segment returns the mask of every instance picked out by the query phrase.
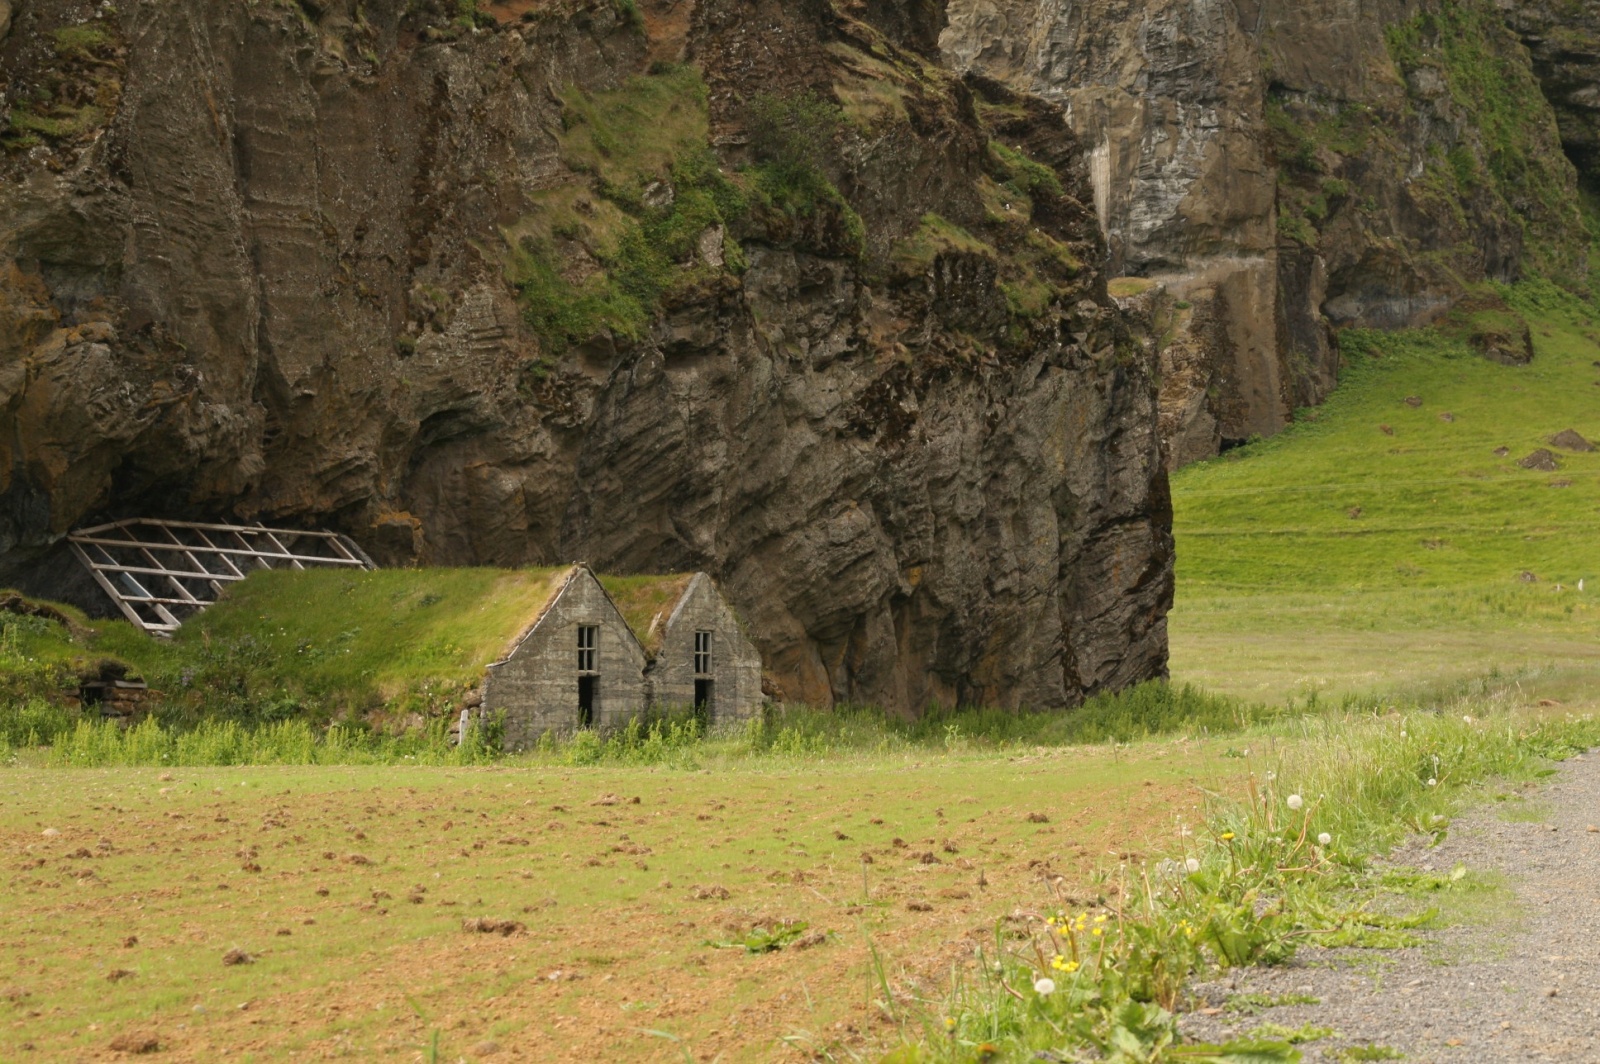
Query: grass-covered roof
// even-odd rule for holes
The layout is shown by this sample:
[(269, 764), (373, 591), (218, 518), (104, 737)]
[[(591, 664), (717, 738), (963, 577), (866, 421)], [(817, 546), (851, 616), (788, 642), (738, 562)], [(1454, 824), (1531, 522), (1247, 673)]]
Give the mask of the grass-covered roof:
[(232, 587), (220, 602), (184, 625), (173, 639), (174, 649), (194, 653), (219, 644), (259, 648), (262, 664), (277, 681), (317, 694), (390, 699), (422, 687), (477, 686), (487, 665), (500, 659), (543, 610), (563, 582), (567, 567), (515, 570), (464, 568), (382, 570), (356, 573), (333, 570), (261, 572)]
[(687, 588), (694, 573), (663, 575), (599, 576), (599, 580), (651, 658), (659, 651), (667, 617)]

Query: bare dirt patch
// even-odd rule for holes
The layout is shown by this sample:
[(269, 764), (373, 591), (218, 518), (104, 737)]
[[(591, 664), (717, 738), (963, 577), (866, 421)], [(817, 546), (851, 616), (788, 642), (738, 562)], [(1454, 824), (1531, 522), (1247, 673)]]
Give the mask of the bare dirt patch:
[[(551, 768), (279, 768), (186, 770), (178, 785), (149, 770), (6, 770), (12, 800), (0, 808), (0, 888), (14, 904), (0, 908), (0, 1015), (46, 1059), (115, 1059), (107, 1043), (120, 1027), (159, 1029), (161, 1060), (212, 1060), (235, 1055), (410, 1059), (438, 1042), (442, 1059), (474, 1058), (474, 1046), (495, 1042), (498, 1060), (664, 1059), (774, 1060), (886, 1045), (896, 1028), (876, 1005), (873, 951), (885, 960), (896, 995), (941, 993), (953, 964), (967, 960), (1005, 914), (1047, 906), (1060, 890), (1091, 898), (1116, 888), (1115, 866), (1195, 818), (1204, 788), (1226, 788), (1243, 763), (1220, 755), (1227, 744), (1166, 742), (1124, 748), (752, 765), (701, 772)], [(710, 943), (804, 923), (806, 930), (769, 952), (714, 948)], [(89, 860), (70, 855), (102, 837), (115, 847)], [(241, 870), (238, 852), (255, 849), (262, 872)], [(358, 831), (367, 865), (343, 859)], [(69, 871), (91, 860), (98, 877), (79, 881)], [(618, 805), (590, 805), (606, 794), (628, 796)], [(728, 892), (694, 901), (695, 886)], [(59, 824), (60, 837), (40, 837), (42, 824)], [(220, 964), (234, 950), (255, 963)], [(113, 969), (138, 973), (108, 982)]]

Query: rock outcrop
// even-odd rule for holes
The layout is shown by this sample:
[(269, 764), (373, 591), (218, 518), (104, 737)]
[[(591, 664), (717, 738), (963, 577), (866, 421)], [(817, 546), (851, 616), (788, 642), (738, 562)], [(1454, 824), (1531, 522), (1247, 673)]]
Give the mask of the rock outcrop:
[[(1180, 349), (1161, 396), (1175, 462), (1284, 426), (1295, 408), (1319, 402), (1335, 383), (1338, 362), (1333, 332), (1342, 327), (1392, 328), (1427, 323), (1451, 307), (1474, 282), (1514, 280), (1531, 269), (1568, 282), (1583, 278), (1586, 244), (1572, 167), (1561, 153), (1555, 122), (1524, 51), (1490, 0), (1231, 0), (1202, 4), (1116, 0), (953, 0), (941, 45), (951, 66), (979, 72), (1059, 103), (1089, 156), (1097, 212), (1109, 238), (1111, 272), (1158, 280), (1189, 313), (1173, 327)], [(1565, 94), (1575, 117), (1588, 98), (1580, 86)], [(1562, 120), (1571, 145), (1586, 135), (1573, 116)], [(1546, 39), (1569, 40), (1561, 14)]]
[(1536, 2), (1497, 0), (1501, 12), (1531, 53), (1533, 69), (1556, 115), (1563, 146), (1579, 171), (1580, 180), (1593, 191), (1600, 191), (1600, 0), (1540, 0)]
[(938, 8), (923, 3), (742, 0), (274, 4), (29, 0), (1, 49), (0, 189), (0, 582), (60, 593), (72, 572), (55, 545), (85, 519), (132, 515), (249, 518), (336, 526), (388, 564), (555, 563), (579, 558), (613, 571), (710, 570), (750, 622), (781, 697), (817, 703), (1069, 705), (1092, 692), (1163, 674), (1172, 571), (1169, 504), (1157, 433), (1155, 362), (1106, 293), (1095, 201), (1083, 153), (1052, 107), (985, 77), (957, 78), (937, 65)]

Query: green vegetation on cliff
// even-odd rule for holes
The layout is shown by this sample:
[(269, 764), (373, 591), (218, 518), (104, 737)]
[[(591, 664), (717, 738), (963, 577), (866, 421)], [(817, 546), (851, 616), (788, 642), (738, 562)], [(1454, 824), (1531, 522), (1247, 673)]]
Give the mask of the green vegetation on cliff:
[(1393, 246), (1443, 287), (1471, 285), (1487, 274), (1537, 274), (1577, 288), (1584, 284), (1586, 246), (1573, 167), (1563, 153), (1555, 116), (1525, 52), (1490, 0), (1440, 0), (1384, 31), (1392, 72), (1374, 73), (1375, 85), (1390, 80), (1393, 88), (1359, 100), (1270, 85), (1265, 113), (1272, 157), (1278, 166), (1278, 229), (1281, 236), (1308, 246), (1319, 246), (1331, 223), (1350, 217), (1340, 239), (1348, 243), (1351, 230), (1380, 232), (1396, 214), (1422, 214), (1433, 224), (1410, 227), (1411, 239)]
[(1431, 176), (1442, 185), (1441, 194), (1464, 198), (1483, 187), (1523, 223), (1529, 240), (1530, 264), (1540, 273), (1571, 281), (1582, 280), (1578, 268), (1584, 250), (1572, 165), (1561, 151), (1554, 114), (1530, 66), (1526, 53), (1505, 25), (1502, 13), (1489, 0), (1441, 0), (1437, 11), (1422, 11), (1410, 20), (1389, 27), (1386, 34), (1391, 57), (1413, 92), (1425, 91), (1435, 74), (1453, 102), (1470, 120), (1457, 143), (1436, 145), (1445, 165), (1430, 165)]
[(606, 329), (624, 336), (636, 336), (656, 312), (663, 296), (675, 287), (693, 285), (740, 263), (737, 244), (726, 236), (728, 223), (746, 211), (745, 195), (722, 172), (708, 144), (706, 88), (698, 73), (687, 66), (633, 78), (618, 90), (590, 95), (574, 89), (564, 99), (561, 161), (591, 181), (561, 185), (534, 198), (534, 210), (506, 233), (512, 247), (511, 278), (521, 291), (526, 319), (553, 353)]

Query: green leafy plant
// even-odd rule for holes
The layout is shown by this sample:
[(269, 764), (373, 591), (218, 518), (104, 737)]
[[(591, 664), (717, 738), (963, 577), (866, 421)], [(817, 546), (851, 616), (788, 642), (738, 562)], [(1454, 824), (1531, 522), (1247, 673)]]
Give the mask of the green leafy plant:
[(794, 943), (804, 935), (809, 925), (804, 921), (791, 921), (777, 924), (770, 928), (757, 926), (735, 940), (716, 941), (707, 943), (717, 949), (743, 949), (746, 953), (759, 954), (778, 951)]

